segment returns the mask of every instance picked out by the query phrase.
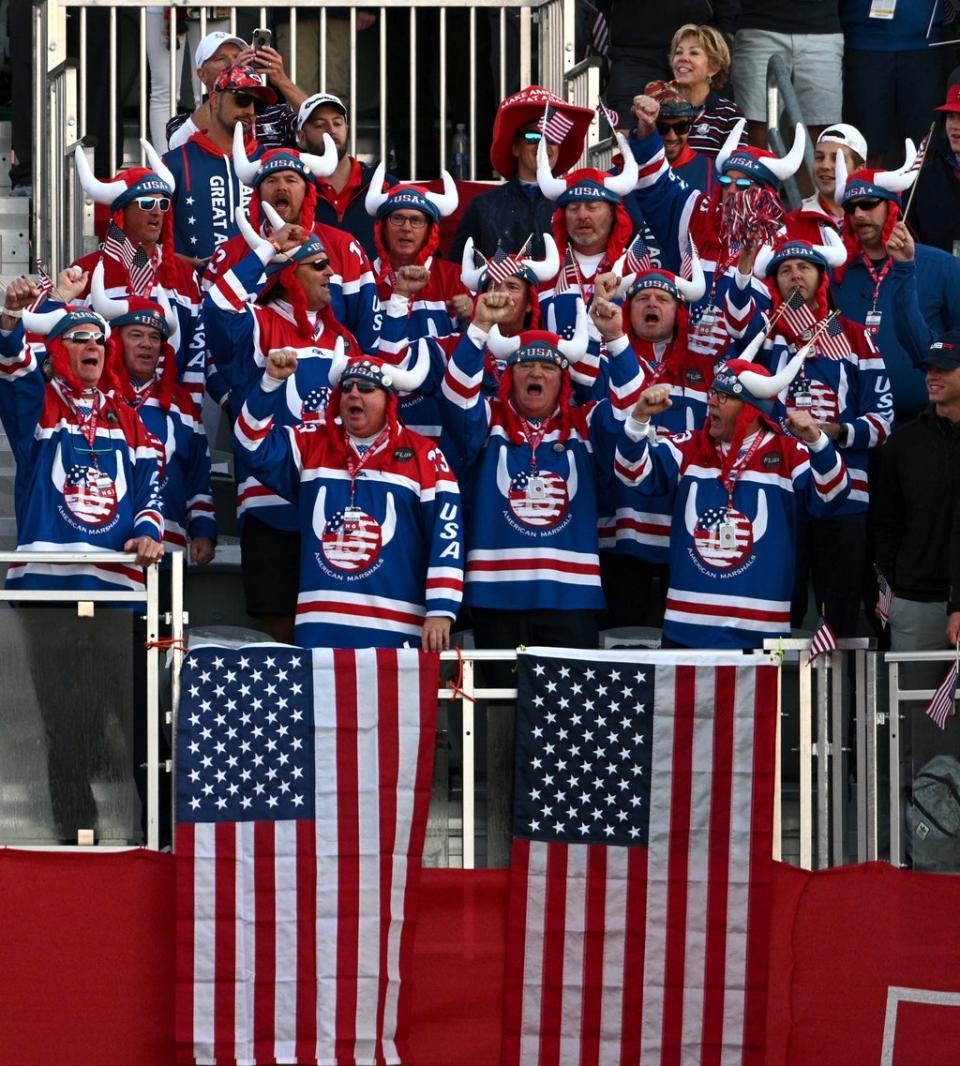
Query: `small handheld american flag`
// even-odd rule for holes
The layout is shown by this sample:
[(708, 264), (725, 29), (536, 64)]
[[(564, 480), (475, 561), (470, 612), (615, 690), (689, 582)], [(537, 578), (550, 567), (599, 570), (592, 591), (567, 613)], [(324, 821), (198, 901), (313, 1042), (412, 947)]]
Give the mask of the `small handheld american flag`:
[(633, 240), (627, 250), (623, 270), (624, 275), (646, 272), (652, 268), (652, 260), (648, 247), (639, 233)]
[(573, 121), (548, 102), (545, 108), (544, 114), (538, 125), (543, 134), (550, 143), (561, 144), (574, 125)]
[(840, 360), (851, 355), (851, 349), (845, 334), (839, 313), (833, 312), (826, 321), (826, 326), (817, 334), (816, 345), (817, 351), (828, 359)]
[(575, 288), (582, 291), (579, 275), (571, 249), (567, 248), (564, 259), (563, 266), (557, 278), (554, 289), (554, 295), (561, 295)]
[(786, 309), (782, 314), (784, 326), (796, 335), (801, 336), (805, 332), (814, 328), (817, 324), (815, 316), (805, 301), (799, 289), (794, 289), (784, 302)]
[(825, 618), (821, 617), (818, 627), (811, 640), (809, 649), (808, 664), (813, 662), (817, 657), (826, 652), (837, 650), (838, 646), (835, 633)]
[(879, 597), (877, 607), (877, 614), (881, 621), (884, 628), (886, 628), (889, 622), (889, 618), (893, 597), (892, 589), (879, 569), (876, 569), (876, 575), (878, 583)]
[(501, 283), (510, 277), (517, 275), (522, 270), (522, 265), (517, 257), (506, 252), (502, 247), (498, 246), (493, 256), (487, 260), (487, 270), (489, 280), (496, 283)]
[(620, 117), (618, 112), (606, 106), (601, 99), (598, 103), (598, 112), (605, 118), (611, 129), (616, 129), (619, 125), (620, 121)]
[(958, 678), (958, 664), (956, 658), (947, 674), (935, 692), (933, 697), (925, 709), (925, 713), (938, 725), (940, 729), (945, 729), (946, 721), (954, 712), (955, 694)]

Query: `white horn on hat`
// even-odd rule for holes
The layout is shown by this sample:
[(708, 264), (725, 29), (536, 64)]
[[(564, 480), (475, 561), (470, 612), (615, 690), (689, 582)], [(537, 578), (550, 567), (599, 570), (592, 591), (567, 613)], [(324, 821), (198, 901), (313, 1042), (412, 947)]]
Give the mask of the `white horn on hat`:
[(23, 330), (42, 335), (47, 335), (54, 329), (57, 324), (68, 312), (63, 308), (59, 308), (53, 311), (41, 313), (24, 310), (22, 315)]
[(566, 189), (566, 183), (563, 179), (554, 177), (550, 166), (545, 135), (541, 137), (537, 149), (537, 169), (536, 173), (538, 186), (545, 197), (554, 202)]
[(843, 265), (847, 258), (847, 250), (840, 236), (830, 225), (826, 225), (823, 230), (826, 243), (813, 246), (827, 261), (828, 266), (836, 268)]
[(449, 216), (455, 212), (459, 202), (459, 196), (456, 183), (448, 171), (444, 169), (441, 173), (444, 189), (443, 194), (425, 190), (424, 197), (436, 206), (441, 217)]
[(719, 152), (717, 154), (715, 161), (715, 168), (717, 173), (723, 173), (723, 168), (729, 157), (739, 146), (743, 131), (746, 125), (746, 119), (739, 119), (732, 128)]
[(503, 358), (507, 358), (519, 350), (521, 341), (519, 336), (509, 337), (504, 337), (500, 332), (498, 324), (494, 323), (487, 335), (486, 346), (494, 355)]
[(766, 327), (760, 330), (737, 357), (739, 359), (748, 362), (753, 362), (767, 337)]
[(102, 258), (95, 267), (90, 280), (90, 291), (91, 303), (95, 311), (108, 321), (129, 313), (129, 302), (124, 299), (113, 299), (106, 294), (103, 281), (104, 275), (104, 266)]
[(160, 156), (150, 142), (144, 138), (140, 138), (140, 143), (146, 156), (152, 170), (170, 187), (171, 191), (175, 191), (176, 187), (175, 179), (172, 173), (163, 162)]
[(756, 254), (754, 262), (753, 272), (756, 277), (761, 280), (766, 279), (770, 263), (774, 255), (774, 247), (765, 244), (760, 247)]
[(252, 188), (260, 170), (260, 161), (250, 161), (246, 153), (244, 141), (244, 129), (242, 123), (238, 122), (234, 126), (232, 158), (234, 169), (243, 184)]
[(626, 139), (620, 132), (615, 130), (615, 134), (619, 148), (623, 158), (623, 166), (620, 173), (606, 176), (603, 180), (604, 187), (609, 191), (622, 197), (627, 195), (636, 188), (639, 177), (639, 167)]
[(94, 202), (109, 205), (128, 188), (123, 180), (104, 182), (96, 178), (91, 170), (82, 146), (78, 144), (74, 154), (76, 169), (81, 185), (85, 192)]
[(835, 182), (834, 199), (836, 203), (840, 203), (847, 185), (848, 175), (844, 154), (842, 150), (838, 150), (835, 156)]
[(783, 369), (776, 374), (769, 377), (764, 376), (752, 371), (743, 370), (737, 376), (746, 389), (757, 399), (770, 399), (789, 386), (799, 371), (804, 361), (805, 357), (801, 349), (787, 364)]
[(485, 257), (483, 262), (478, 268), (475, 263), (474, 242), (470, 236), (465, 243), (461, 261), (461, 282), (468, 289), (473, 292), (479, 291), (480, 278), (487, 268), (487, 261)]
[(334, 351), (328, 375), (328, 380), (332, 386), (337, 387), (348, 362), (343, 337), (338, 335), (335, 340)]
[(378, 209), (386, 202), (389, 194), (383, 191), (383, 187), (386, 171), (386, 163), (382, 160), (377, 166), (371, 179), (365, 199), (365, 205), (367, 213), (372, 216), (376, 216)]
[(806, 129), (802, 123), (796, 123), (795, 134), (792, 146), (787, 155), (780, 158), (764, 158), (760, 161), (781, 183), (794, 175), (800, 167), (803, 161), (806, 142)]
[(417, 349), (416, 361), (412, 367), (405, 368), (393, 367), (389, 368), (389, 375), (392, 384), (398, 391), (413, 392), (422, 385), (428, 374), (430, 365), (430, 349), (426, 338), (421, 337)]
[(583, 300), (578, 296), (576, 303), (576, 322), (574, 336), (569, 340), (559, 338), (557, 348), (572, 363), (578, 362), (586, 355), (589, 342), (588, 319)]
[(240, 233), (250, 248), (259, 254), (264, 245), (270, 246), (272, 255), (275, 250), (273, 244), (262, 237), (254, 228), (250, 222), (245, 209), (241, 206), (236, 206), (234, 213), (234, 218)]
[(701, 262), (692, 238), (689, 238), (692, 277), (689, 281), (676, 274), (676, 286), (684, 300), (690, 303), (694, 303), (701, 299), (706, 290), (706, 284)]
[(266, 219), (270, 225), (273, 232), (275, 232), (287, 225), (286, 221), (282, 218), (273, 206), (265, 201), (262, 201), (260, 205)]
[(548, 233), (542, 233), (545, 251), (545, 256), (541, 261), (530, 258), (524, 258), (521, 262), (523, 266), (531, 271), (539, 281), (543, 282), (549, 280), (557, 274), (560, 268), (560, 261), (557, 246), (552, 236)]
[(879, 171), (874, 174), (873, 183), (892, 192), (901, 192), (911, 187), (916, 179), (918, 171), (910, 171), (916, 159), (917, 152), (912, 140), (908, 139), (905, 142), (905, 161), (901, 167), (891, 171)]
[(318, 155), (299, 150), (299, 156), (309, 173), (316, 177), (325, 178), (330, 176), (336, 169), (339, 163), (337, 147), (333, 139), (327, 132), (323, 134), (324, 151), (322, 155)]

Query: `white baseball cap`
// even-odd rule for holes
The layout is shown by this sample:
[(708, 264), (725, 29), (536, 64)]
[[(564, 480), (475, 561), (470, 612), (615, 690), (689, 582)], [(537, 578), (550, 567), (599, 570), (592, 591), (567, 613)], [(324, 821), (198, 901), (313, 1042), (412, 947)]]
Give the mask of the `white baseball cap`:
[(247, 42), (224, 31), (215, 31), (202, 38), (198, 44), (195, 53), (195, 67), (198, 69), (216, 53), (220, 46), (226, 43), (236, 44), (242, 50), (247, 49), (249, 46)]
[(299, 107), (297, 122), (297, 131), (299, 132), (315, 110), (320, 106), (324, 105), (334, 107), (346, 118), (347, 110), (341, 99), (333, 94), (323, 92), (319, 92), (307, 98)]
[(861, 161), (865, 161), (867, 157), (867, 144), (863, 134), (853, 126), (845, 123), (838, 123), (827, 126), (817, 139), (817, 144), (826, 142), (840, 144), (849, 148)]

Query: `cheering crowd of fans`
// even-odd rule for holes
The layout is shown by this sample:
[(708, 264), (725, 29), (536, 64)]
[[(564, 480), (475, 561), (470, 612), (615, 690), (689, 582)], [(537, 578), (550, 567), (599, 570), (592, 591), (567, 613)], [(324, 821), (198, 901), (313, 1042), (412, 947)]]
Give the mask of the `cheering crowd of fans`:
[[(463, 205), (455, 181), (407, 182), (348, 155), (349, 109), (329, 91), (307, 96), (285, 77), (281, 53), (217, 31), (197, 43), (195, 66), (208, 97), (145, 149), (149, 165), (96, 176), (79, 148), (76, 169), (85, 193), (110, 213), (103, 247), (52, 277), (8, 286), (0, 320), (0, 418), (16, 455), (18, 545), (25, 550), (129, 550), (150, 564), (166, 543), (203, 565), (217, 550), (208, 453), (199, 408), (206, 392), (232, 426), (246, 609), (274, 639), (336, 647), (415, 644), (441, 651), (469, 628), (479, 648), (537, 644), (596, 648), (602, 627), (654, 625), (666, 646), (751, 648), (821, 615), (840, 637), (859, 635), (885, 615), (897, 648), (942, 647), (960, 636), (960, 273), (959, 261), (960, 88), (941, 83), (923, 115), (897, 106), (896, 64), (887, 62), (868, 101), (905, 119), (904, 139), (890, 139), (874, 113), (856, 119), (878, 41), (866, 14), (854, 47), (836, 17), (814, 26), (802, 5), (745, 2), (732, 50), (737, 104), (720, 93), (732, 60), (725, 27), (687, 23), (666, 34), (667, 65), (625, 38), (645, 4), (608, 3), (612, 67), (604, 116), (616, 133), (615, 166), (608, 172), (578, 165), (593, 113), (531, 85), (501, 102), (489, 154), (502, 182)], [(765, 59), (790, 39), (803, 117), (784, 156), (765, 148)], [(56, 575), (37, 563), (12, 567), (7, 581), (23, 588), (137, 588), (140, 571), (86, 562)], [(815, 143), (814, 190), (794, 211), (785, 209), (783, 184), (799, 172), (808, 137)], [(459, 212), (457, 236), (445, 243), (441, 227)]]

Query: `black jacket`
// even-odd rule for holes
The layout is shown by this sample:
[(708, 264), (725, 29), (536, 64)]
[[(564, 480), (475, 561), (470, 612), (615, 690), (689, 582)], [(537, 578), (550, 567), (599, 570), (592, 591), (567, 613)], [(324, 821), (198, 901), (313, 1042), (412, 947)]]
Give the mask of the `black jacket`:
[(947, 599), (950, 580), (950, 543), (955, 511), (960, 500), (960, 424), (938, 417), (930, 407), (911, 422), (897, 429), (878, 453), (879, 475), (871, 489), (873, 505), (877, 565), (890, 584), (895, 594), (911, 600), (930, 602)]
[(952, 167), (940, 155), (929, 159), (919, 175), (914, 200), (907, 219), (919, 242), (943, 249), (952, 255), (955, 242), (960, 242), (960, 180)]
[(523, 188), (515, 175), (505, 183), (475, 197), (465, 209), (450, 252), (451, 262), (460, 263), (463, 247), (468, 237), (473, 237), (476, 249), (488, 258), (494, 254), (499, 243), (509, 253), (518, 251), (532, 232), (533, 238), (527, 250), (532, 257), (539, 258), (544, 255), (542, 232), (552, 233), (552, 215), (557, 206), (537, 189), (532, 198)]
[(671, 4), (641, 0), (613, 0), (607, 6), (611, 48), (615, 56), (629, 50), (667, 52), (674, 33), (680, 26), (688, 23), (713, 25), (725, 32), (734, 32), (739, 5), (738, 0), (678, 0)]
[[(317, 222), (338, 228), (355, 236), (362, 246), (371, 263), (377, 255), (374, 238), (374, 218), (367, 213), (364, 201), (375, 169), (361, 162), (361, 184), (354, 192), (342, 216), (338, 215), (333, 205), (323, 197), (318, 195), (315, 216)], [(392, 187), (398, 183), (398, 179), (388, 172), (385, 176), (387, 187)]]

